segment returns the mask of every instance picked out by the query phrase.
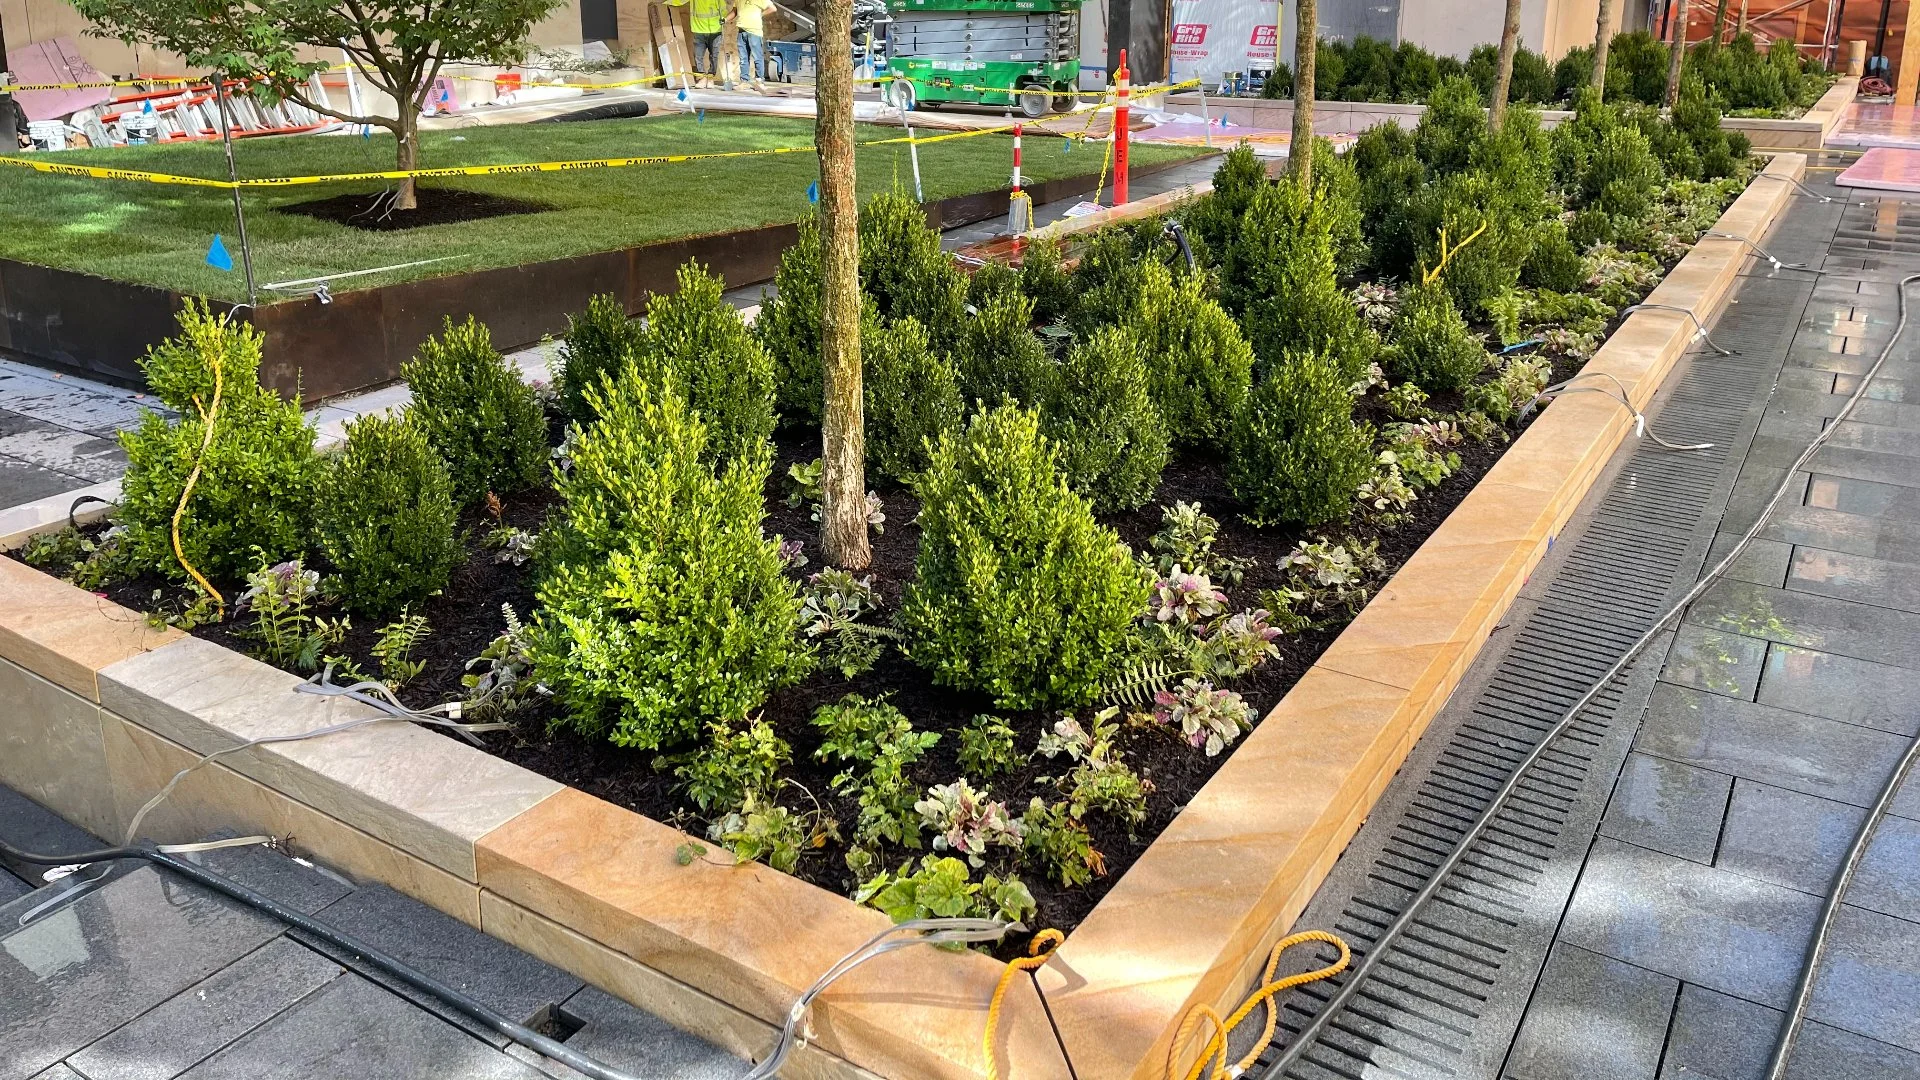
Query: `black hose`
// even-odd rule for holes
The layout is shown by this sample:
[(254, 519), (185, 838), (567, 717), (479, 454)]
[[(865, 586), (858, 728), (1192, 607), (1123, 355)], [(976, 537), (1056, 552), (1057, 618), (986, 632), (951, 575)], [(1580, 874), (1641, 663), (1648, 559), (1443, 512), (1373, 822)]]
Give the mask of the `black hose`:
[(23, 851), (0, 840), (0, 857), (43, 866), (139, 859), (153, 863), (337, 947), (346, 954), (349, 967), (366, 964), (448, 1004), (490, 1030), (596, 1080), (643, 1080), (583, 1055), (507, 1017), (466, 994), (417, 969), (405, 961), (206, 868), (146, 846), (124, 847), (66, 855), (47, 855)]

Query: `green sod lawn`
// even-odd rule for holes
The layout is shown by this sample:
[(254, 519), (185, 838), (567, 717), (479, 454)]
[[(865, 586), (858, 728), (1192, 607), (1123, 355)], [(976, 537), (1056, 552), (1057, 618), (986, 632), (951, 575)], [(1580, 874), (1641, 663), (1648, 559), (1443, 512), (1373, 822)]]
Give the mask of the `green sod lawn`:
[[(544, 203), (553, 211), (388, 232), (363, 230), (275, 210), (284, 206), (385, 187), (383, 182), (339, 183), (243, 191), (256, 278), (260, 283), (300, 279), (447, 256), (452, 261), (339, 282), (337, 292), (402, 280), (562, 258), (676, 237), (728, 231), (799, 219), (809, 211), (807, 188), (818, 176), (817, 157), (810, 152), (597, 170), (422, 181), (423, 186), (453, 187)], [(0, 256), (235, 301), (246, 299), (230, 191), (48, 175), (0, 167)], [(809, 145), (812, 120), (712, 115), (704, 121), (682, 114), (628, 120), (467, 128), (422, 133), (421, 167), (520, 163)], [(369, 139), (355, 135), (245, 139), (234, 145), (242, 178), (329, 174), (394, 168), (393, 139), (378, 132)], [(924, 195), (930, 200), (1004, 187), (1011, 171), (1010, 138), (996, 134), (920, 146)], [(224, 179), (227, 172), (218, 142), (67, 152), (58, 161)], [(1033, 181), (1100, 172), (1105, 146), (1029, 137), (1024, 146), (1023, 175)], [(907, 145), (864, 146), (857, 161), (862, 197), (912, 184)], [(1138, 165), (1192, 157), (1196, 150), (1142, 145), (1131, 152)], [(225, 273), (205, 263), (213, 235), (222, 234), (237, 268)], [(899, 128), (861, 125), (855, 137), (863, 143), (902, 135)]]

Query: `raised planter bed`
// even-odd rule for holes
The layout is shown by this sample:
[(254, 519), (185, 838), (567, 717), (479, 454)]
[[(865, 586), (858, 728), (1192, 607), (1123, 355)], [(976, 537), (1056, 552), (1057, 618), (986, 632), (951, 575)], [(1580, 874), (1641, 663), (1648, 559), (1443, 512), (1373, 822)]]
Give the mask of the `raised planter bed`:
[[(1574, 395), (1552, 405), (1510, 448), (1092, 910), (1041, 974), (1081, 1077), (1158, 1077), (1176, 1024), (1192, 1003), (1228, 1007), (1309, 897), (1631, 425), (1627, 413), (1600, 395)], [(162, 839), (192, 839), (220, 827), (289, 833), (321, 859), (409, 892), (735, 1050), (761, 1052), (796, 995), (830, 964), (886, 924), (885, 916), (761, 866), (678, 865), (681, 832), (424, 730), (386, 725), (340, 737), (258, 748), (201, 769), (150, 819), (144, 832)], [(18, 706), (0, 717), (0, 779), (105, 835), (117, 836), (138, 804), (196, 756), (269, 731), (302, 731), (355, 714), (358, 706), (289, 693), (297, 679), (208, 642), (148, 628), (139, 614), (0, 559), (0, 691)], [(986, 1003), (1001, 967), (983, 955), (909, 950), (864, 966), (816, 1003), (813, 1040), (794, 1076), (979, 1077)], [(1695, 334), (1687, 315), (1657, 310), (1633, 314), (1585, 368), (1614, 375), (1642, 408)], [(1647, 299), (1712, 318), (1749, 255), (1737, 240), (1700, 241)], [(1016, 988), (1001, 1028), (1001, 1075), (1052, 1080), (1066, 1071), (1032, 995)], [(1779, 155), (1717, 222), (1719, 231), (1760, 239), (1790, 197), (1805, 158)]]
[[(1756, 148), (1769, 150), (1818, 149), (1839, 122), (1858, 91), (1859, 76), (1840, 77), (1806, 113), (1795, 120), (1724, 116), (1721, 128), (1746, 134)], [(1415, 104), (1327, 101), (1314, 102), (1314, 129), (1319, 135), (1356, 134), (1378, 123), (1391, 122), (1410, 128), (1417, 125), (1427, 106)], [(1291, 130), (1293, 105), (1289, 99), (1274, 100), (1208, 97), (1205, 102), (1206, 115), (1240, 126), (1273, 130)], [(1196, 116), (1202, 114), (1201, 96), (1190, 91), (1168, 96), (1169, 110)], [(1571, 111), (1548, 109), (1541, 112), (1542, 125), (1551, 128), (1572, 115)]]
[[(266, 304), (247, 313), (250, 321), (266, 335), (268, 361), (261, 378), (275, 389), (310, 402), (397, 380), (400, 366), (445, 319), (481, 315), (489, 323), (496, 346), (509, 350), (564, 332), (568, 315), (581, 311), (591, 296), (607, 292), (622, 298), (630, 314), (641, 314), (650, 293), (672, 291), (677, 268), (692, 258), (706, 264), (733, 288), (771, 280), (780, 252), (792, 244), (797, 228), (791, 223), (665, 241), (577, 257), (439, 276), (337, 294), (326, 305), (311, 297)], [(0, 258), (0, 349), (26, 359), (139, 386), (143, 377), (136, 362), (151, 347), (171, 335), (188, 294), (36, 264)], [(1011, 189), (998, 189), (933, 201), (926, 206), (929, 223), (945, 230), (1005, 214)], [(1025, 188), (1037, 204), (1089, 194), (1099, 177), (1088, 175), (1031, 183)], [(1179, 159), (1134, 166), (1133, 176), (1145, 176), (1184, 164)]]

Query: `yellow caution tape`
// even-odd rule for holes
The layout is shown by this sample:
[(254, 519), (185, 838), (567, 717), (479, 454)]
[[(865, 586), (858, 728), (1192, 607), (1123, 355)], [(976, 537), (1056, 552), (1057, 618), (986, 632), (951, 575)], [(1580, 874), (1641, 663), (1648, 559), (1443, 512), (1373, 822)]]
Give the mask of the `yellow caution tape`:
[[(288, 187), (340, 182), (471, 177), (598, 170), (709, 160), (815, 152), (814, 144), (694, 154), (656, 155), (563, 161), (379, 171), (305, 176), (257, 178), (233, 181), (140, 170), (50, 162), (30, 155), (0, 155), (0, 165), (24, 168), (45, 174), (227, 190)], [(1045, 131), (1045, 125), (1107, 108), (1105, 103), (1079, 107), (1046, 119), (928, 136), (909, 135), (860, 143), (859, 146), (924, 145), (1010, 132), (1017, 126)], [(1071, 138), (1087, 138), (1086, 131), (1075, 133), (1055, 133)]]
[(342, 174), (221, 180), (145, 171), (45, 162), (29, 156), (0, 156), (0, 165), (23, 167), (48, 174), (224, 189), (274, 188), (338, 182), (486, 176), (607, 169), (717, 159), (751, 157), (816, 151), (812, 144), (797, 146), (692, 154), (642, 156), (600, 159), (363, 172)]

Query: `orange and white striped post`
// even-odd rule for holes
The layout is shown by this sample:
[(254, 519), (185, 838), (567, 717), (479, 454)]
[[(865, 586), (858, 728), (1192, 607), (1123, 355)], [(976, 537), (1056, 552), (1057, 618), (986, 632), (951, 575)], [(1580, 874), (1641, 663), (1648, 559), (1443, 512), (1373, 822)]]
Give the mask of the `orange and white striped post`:
[(1023, 125), (1017, 123), (1013, 132), (1013, 165), (1008, 224), (1008, 232), (1015, 237), (1023, 236), (1028, 230), (1031, 222), (1031, 206), (1029, 198), (1022, 188), (1021, 162)]
[(1112, 202), (1115, 207), (1128, 203), (1128, 149), (1130, 82), (1126, 59), (1126, 50), (1122, 49), (1119, 54), (1119, 63), (1116, 75), (1116, 102), (1113, 121), (1114, 165), (1115, 173)]

